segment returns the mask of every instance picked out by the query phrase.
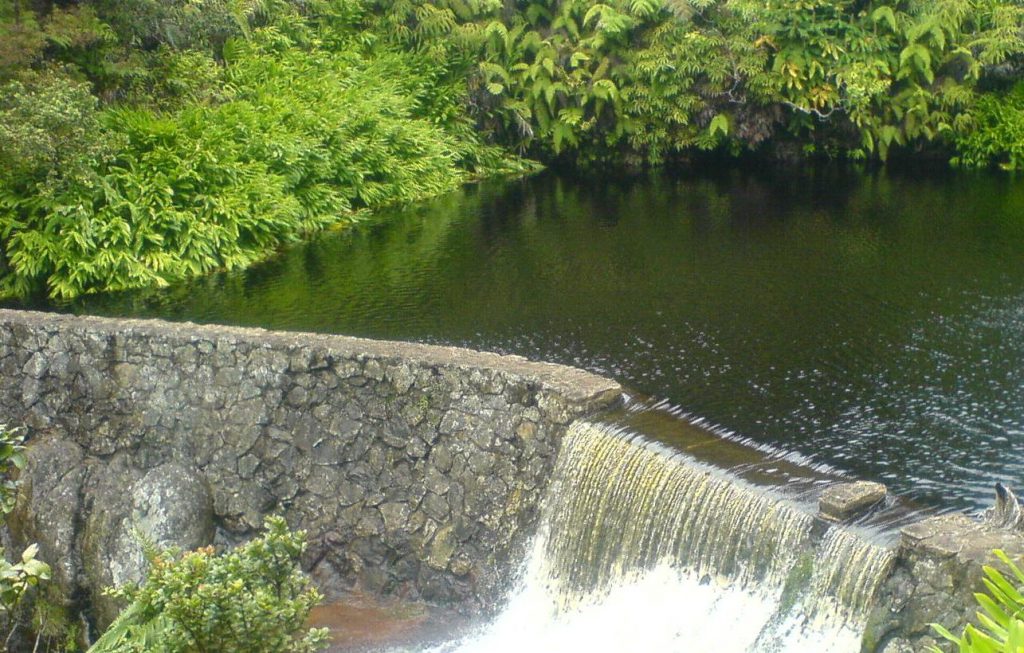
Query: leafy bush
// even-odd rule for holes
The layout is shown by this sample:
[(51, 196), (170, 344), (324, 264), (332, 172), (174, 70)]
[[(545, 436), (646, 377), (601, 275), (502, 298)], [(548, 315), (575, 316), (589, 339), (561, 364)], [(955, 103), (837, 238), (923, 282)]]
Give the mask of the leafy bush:
[(175, 551), (149, 552), (150, 567), (146, 581), (139, 587), (120, 588), (112, 593), (131, 602), (89, 652), (94, 653), (309, 653), (325, 647), (327, 634), (325, 629), (307, 630), (305, 625), (310, 611), (321, 599), (299, 567), (298, 560), (305, 546), (303, 532), (290, 533), (283, 518), (268, 518), (264, 535), (225, 554), (216, 555), (210, 547), (183, 554)]
[(954, 164), (979, 168), (995, 165), (1008, 170), (1016, 170), (1024, 167), (1024, 84), (1018, 84), (1013, 90), (1003, 93), (983, 95), (978, 101), (973, 112), (973, 122), (970, 128), (957, 133), (955, 141), (959, 155), (952, 160)]
[(987, 69), (1023, 52), (1024, 5), (1003, 0), (883, 0), (869, 4), (847, 0), (623, 0), (606, 2), (529, 0), (510, 13), (485, 2), (470, 3), (382, 0), (384, 33), (412, 48), (445, 41), (452, 61), (464, 60), (466, 48), (479, 47), (474, 105), (482, 122), (503, 141), (530, 146), (543, 157), (570, 152), (575, 158), (620, 160), (623, 156), (656, 162), (673, 153), (727, 143), (734, 150), (790, 139), (812, 148), (826, 148), (858, 157), (886, 157), (890, 148), (930, 142), (963, 125), (961, 116), (973, 103), (975, 84)]
[(46, 43), (45, 35), (40, 28), (38, 19), (33, 12), (23, 9), (16, 3), (0, 3), (0, 80), (5, 80), (23, 71), (41, 56)]
[[(955, 636), (939, 624), (931, 625), (943, 638), (955, 644), (961, 653), (1020, 653), (1024, 649), (1024, 572), (1003, 551), (997, 550), (995, 554), (1013, 575), (1015, 583), (1007, 579), (1001, 571), (991, 566), (985, 566), (983, 582), (988, 592), (974, 595), (983, 611), (976, 613), (981, 627), (969, 624), (960, 637)], [(933, 653), (941, 653), (941, 649), (933, 648)]]
[(722, 149), (734, 153), (764, 148), (884, 160), (894, 148), (917, 149), (955, 142), (963, 165), (1019, 165), (1021, 145), (1018, 93), (1004, 96), (978, 92), (990, 71), (1012, 77), (1024, 52), (1024, 5), (1014, 0), (628, 0), (525, 0), (512, 4), (494, 0), (80, 0), (30, 11), (19, 3), (0, 7), (0, 150), (0, 295), (22, 296), (39, 291), (61, 299), (85, 293), (162, 285), (213, 270), (243, 267), (310, 231), (347, 220), (361, 210), (441, 193), (471, 178), (530, 169), (509, 151), (546, 160), (654, 164), (698, 150)]
[[(306, 49), (275, 26), (253, 30), (250, 40), (230, 41), (225, 47), (226, 67), (208, 72), (218, 85), (233, 89), (216, 99), (195, 94), (176, 111), (161, 113), (145, 108), (109, 109), (96, 118), (84, 88), (45, 86), (46, 93), (12, 94), (8, 109), (10, 134), (0, 131), (0, 156), (9, 151), (7, 167), (20, 173), (0, 182), (0, 235), (4, 240), (8, 269), (3, 281), (5, 294), (22, 296), (43, 288), (53, 297), (69, 298), (84, 293), (161, 285), (214, 270), (244, 267), (306, 233), (342, 221), (361, 209), (417, 200), (449, 190), (473, 176), (518, 168), (499, 150), (481, 145), (468, 122), (454, 110), (461, 96), (447, 97), (448, 125), (420, 115), (423, 102), (437, 108), (443, 101), (426, 90), (432, 64), (421, 57), (386, 51), (364, 55), (357, 47), (333, 53)], [(116, 150), (102, 157), (83, 145), (97, 140)], [(81, 175), (61, 158), (90, 161)], [(195, 68), (195, 54), (179, 60)]]
[[(106, 148), (103, 142), (105, 135), (99, 121), (98, 102), (91, 92), (89, 84), (75, 80), (59, 69), (41, 73), (31, 73), (0, 85), (0, 167), (4, 172), (0, 185), (0, 193), (11, 193), (28, 192), (34, 184), (45, 182), (50, 176), (71, 176), (89, 171), (101, 165)], [(0, 202), (10, 198), (0, 194)]]
[[(11, 613), (18, 607), (28, 590), (51, 577), (51, 569), (47, 564), (36, 557), (38, 553), (38, 545), (32, 544), (23, 551), (18, 561), (14, 563), (9, 562), (5, 557), (0, 557), (0, 607), (4, 612)], [(0, 556), (4, 552), (0, 548)]]

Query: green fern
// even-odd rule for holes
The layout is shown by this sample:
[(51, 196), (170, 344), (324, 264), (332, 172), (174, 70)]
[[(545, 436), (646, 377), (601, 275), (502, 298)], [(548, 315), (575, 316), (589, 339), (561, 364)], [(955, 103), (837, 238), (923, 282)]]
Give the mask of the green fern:
[[(994, 554), (1011, 574), (1014, 581), (1007, 579), (1003, 572), (992, 566), (983, 566), (983, 582), (988, 593), (976, 593), (975, 597), (982, 610), (976, 614), (980, 627), (970, 624), (964, 630), (963, 635), (958, 637), (939, 624), (932, 624), (932, 628), (944, 639), (955, 644), (961, 653), (1019, 653), (1024, 650), (1024, 577), (1024, 571), (1001, 550), (995, 550)], [(931, 647), (932, 653), (942, 653), (941, 648)]]

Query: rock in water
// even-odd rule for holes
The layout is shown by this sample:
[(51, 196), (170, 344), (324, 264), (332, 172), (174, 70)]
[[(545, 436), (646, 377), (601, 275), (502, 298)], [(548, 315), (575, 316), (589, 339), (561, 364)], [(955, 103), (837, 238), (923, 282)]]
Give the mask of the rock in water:
[(844, 521), (862, 515), (886, 499), (887, 491), (886, 487), (879, 483), (863, 481), (851, 482), (834, 485), (824, 490), (819, 499), (819, 514), (826, 519), (833, 521)]
[(985, 510), (982, 514), (983, 521), (989, 525), (1009, 530), (1024, 530), (1024, 509), (1016, 496), (1011, 489), (998, 482), (995, 484), (996, 498), (994, 506)]

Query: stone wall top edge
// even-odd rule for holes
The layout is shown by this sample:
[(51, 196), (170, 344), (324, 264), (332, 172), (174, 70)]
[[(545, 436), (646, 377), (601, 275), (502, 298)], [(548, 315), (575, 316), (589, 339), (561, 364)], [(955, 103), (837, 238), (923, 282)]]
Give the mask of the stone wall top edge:
[(67, 329), (111, 335), (145, 334), (190, 342), (203, 339), (214, 341), (230, 340), (286, 348), (303, 347), (327, 351), (340, 357), (366, 356), (386, 361), (402, 361), (424, 366), (495, 370), (539, 384), (542, 388), (559, 394), (569, 401), (582, 403), (611, 404), (619, 399), (623, 390), (617, 382), (581, 369), (554, 363), (531, 361), (523, 357), (456, 347), (370, 339), (341, 335), (294, 331), (277, 331), (260, 328), (175, 322), (153, 319), (115, 318), (8, 309), (0, 309), (0, 326), (8, 327), (17, 325), (48, 330)]
[(921, 519), (901, 529), (900, 545), (904, 550), (920, 552), (936, 558), (956, 558), (963, 562), (972, 562), (980, 564), (991, 563), (994, 559), (992, 552), (997, 549), (1005, 551), (1013, 558), (1020, 558), (1024, 553), (1024, 534), (1014, 529), (1001, 528), (979, 521), (959, 512), (952, 512)]

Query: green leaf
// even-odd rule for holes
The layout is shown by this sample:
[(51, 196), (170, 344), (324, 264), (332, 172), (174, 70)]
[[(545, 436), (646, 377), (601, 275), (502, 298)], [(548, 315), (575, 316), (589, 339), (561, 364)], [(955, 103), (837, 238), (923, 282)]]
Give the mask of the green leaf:
[(724, 114), (718, 114), (711, 120), (708, 131), (711, 136), (715, 136), (719, 135), (724, 136), (728, 136), (729, 132), (729, 122), (728, 117)]
[(892, 8), (888, 6), (880, 6), (873, 11), (871, 15), (872, 20), (877, 23), (881, 22), (885, 22), (891, 31), (896, 32), (897, 30), (897, 23), (895, 14)]

